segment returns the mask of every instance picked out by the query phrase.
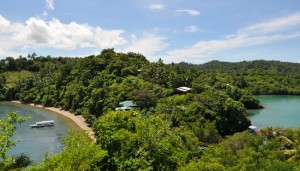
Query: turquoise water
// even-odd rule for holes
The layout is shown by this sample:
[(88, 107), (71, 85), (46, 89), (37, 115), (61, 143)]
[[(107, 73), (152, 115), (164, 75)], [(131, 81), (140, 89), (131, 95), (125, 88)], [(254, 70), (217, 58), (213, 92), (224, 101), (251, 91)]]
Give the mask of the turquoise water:
[[(17, 142), (16, 146), (9, 150), (8, 153), (10, 155), (14, 155), (22, 153), (22, 152), (30, 156), (31, 160), (35, 162), (40, 162), (44, 157), (46, 153), (52, 154), (61, 152), (62, 146), (62, 137), (67, 135), (69, 129), (78, 129), (78, 127), (69, 119), (61, 116), (53, 112), (38, 108), (25, 105), (8, 102), (0, 102), (0, 117), (4, 118), (6, 114), (13, 111), (18, 111), (18, 114), (22, 116), (32, 116), (31, 120), (27, 121), (21, 125), (17, 124), (17, 128), (16, 133), (12, 138), (15, 140), (22, 140), (19, 142)], [(37, 128), (32, 128), (28, 126), (42, 120), (54, 120), (55, 126), (51, 127)]]
[(255, 96), (261, 103), (264, 107), (264, 109), (258, 110), (249, 110), (247, 111), (248, 115), (248, 117), (251, 121), (253, 125), (257, 126), (260, 130), (260, 128), (264, 128), (270, 126), (294, 127), (299, 127), (300, 125), (300, 96), (285, 96), (271, 95), (267, 95), (265, 96)]
[[(6, 113), (13, 111), (18, 111), (18, 114), (22, 116), (32, 116), (32, 119), (26, 122), (21, 125), (17, 125), (17, 129), (16, 134), (13, 138), (14, 140), (22, 140), (16, 144), (16, 146), (9, 150), (8, 155), (14, 155), (22, 153), (28, 154), (34, 162), (40, 162), (44, 157), (46, 153), (58, 153), (62, 150), (62, 145), (61, 141), (63, 136), (67, 135), (68, 130), (73, 129), (79, 129), (73, 122), (66, 118), (49, 111), (42, 109), (24, 105), (7, 102), (0, 102), (0, 117), (4, 117)], [(269, 126), (296, 127), (300, 126), (300, 96), (269, 96), (255, 96), (265, 108), (260, 110), (247, 110), (249, 120), (251, 120), (252, 124), (256, 126), (260, 129)], [(41, 128), (30, 128), (29, 125), (41, 120), (54, 120), (56, 126)]]

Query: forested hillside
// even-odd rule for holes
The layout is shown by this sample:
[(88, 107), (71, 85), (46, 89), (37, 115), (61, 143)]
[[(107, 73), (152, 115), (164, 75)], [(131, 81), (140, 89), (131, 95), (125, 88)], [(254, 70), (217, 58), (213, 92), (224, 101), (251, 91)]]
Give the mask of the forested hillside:
[(238, 87), (249, 91), (253, 94), (258, 95), (274, 94), (279, 95), (300, 95), (300, 64), (287, 62), (274, 61), (256, 60), (256, 61), (230, 62), (212, 61), (204, 64), (198, 65), (190, 64), (182, 62), (176, 65), (186, 68), (193, 68), (204, 72), (225, 73), (231, 76), (233, 82), (232, 83)]
[[(270, 61), (255, 61), (252, 68), (245, 64), (223, 64), (215, 61), (204, 65), (192, 65), (184, 63), (165, 65), (162, 60), (154, 63), (148, 62), (143, 55), (134, 53), (117, 53), (112, 49), (105, 49), (98, 55), (94, 55), (83, 58), (42, 57), (34, 54), (16, 59), (9, 57), (0, 61), (0, 100), (19, 100), (25, 103), (32, 103), (60, 108), (83, 116), (93, 128), (97, 138), (97, 143), (93, 144), (86, 137), (75, 134), (65, 140), (65, 147), (61, 154), (47, 157), (43, 163), (34, 166), (31, 170), (52, 170), (56, 169), (81, 170), (186, 170), (253, 170), (279, 168), (285, 169), (298, 168), (299, 130), (274, 128), (263, 130), (260, 135), (256, 136), (246, 132), (235, 134), (246, 130), (251, 124), (246, 115), (246, 109), (261, 108), (259, 102), (253, 98), (252, 94), (300, 94), (299, 74), (291, 74), (293, 70), (286, 70), (293, 64)], [(136, 109), (127, 111), (123, 110), (115, 111), (121, 101), (134, 101)], [(187, 87), (192, 89), (186, 92), (178, 91), (177, 87)], [(274, 131), (281, 132), (276, 135), (269, 133)], [(275, 67), (270, 66), (273, 62)]]
[(279, 75), (284, 76), (300, 76), (300, 64), (298, 63), (284, 62), (276, 61), (254, 60), (254, 61), (232, 62), (228, 62), (216, 61), (216, 60), (204, 64), (196, 65), (184, 63), (179, 63), (179, 65), (197, 68), (202, 70), (209, 71), (217, 71), (229, 73), (233, 75), (234, 74), (236, 75), (240, 73), (250, 73), (254, 71), (262, 70), (266, 72), (266, 73)]
[[(160, 111), (164, 108), (173, 108), (177, 106), (185, 106), (189, 112), (189, 105), (200, 106), (201, 110), (211, 113), (204, 116), (209, 117), (211, 121), (216, 121), (220, 132), (224, 135), (228, 134), (232, 134), (237, 131), (244, 130), (249, 124), (248, 120), (244, 126), (238, 125), (238, 130), (221, 130), (222, 122), (220, 116), (223, 115), (226, 106), (233, 102), (239, 104), (232, 110), (238, 110), (237, 114), (245, 115), (245, 108), (255, 108), (260, 107), (258, 103), (251, 95), (248, 91), (236, 87), (232, 81), (232, 76), (222, 73), (216, 73), (199, 71), (194, 69), (187, 69), (177, 66), (163, 64), (162, 60), (155, 63), (148, 62), (145, 57), (139, 54), (129, 53), (127, 54), (114, 52), (113, 49), (107, 49), (97, 56), (91, 56), (84, 58), (65, 58), (37, 57), (33, 54), (28, 57), (19, 57), (18, 59), (8, 58), (2, 61), (2, 79), (1, 96), (3, 100), (20, 100), (26, 103), (42, 104), (44, 106), (53, 106), (68, 110), (77, 114), (82, 114), (91, 125), (94, 120), (103, 114), (111, 110), (115, 110), (119, 103), (126, 100), (134, 100), (140, 110), (146, 113), (149, 111)], [(192, 91), (187, 94), (179, 94), (174, 91), (179, 86), (184, 86), (191, 87)], [(177, 122), (178, 118), (174, 118), (174, 125), (179, 126)], [(220, 101), (227, 102), (219, 106)], [(182, 114), (172, 115), (182, 117)], [(11, 79), (13, 74), (15, 79)], [(219, 121), (216, 120), (218, 114)], [(174, 113), (178, 110), (172, 110)]]

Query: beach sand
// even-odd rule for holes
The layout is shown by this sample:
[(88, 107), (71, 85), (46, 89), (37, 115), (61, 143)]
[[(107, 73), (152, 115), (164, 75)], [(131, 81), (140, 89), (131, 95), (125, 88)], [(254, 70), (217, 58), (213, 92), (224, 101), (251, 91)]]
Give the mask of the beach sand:
[[(76, 115), (68, 111), (62, 110), (58, 108), (52, 107), (43, 107), (42, 105), (26, 104), (24, 105), (29, 105), (35, 107), (41, 108), (54, 112), (58, 114), (66, 117), (70, 119), (83, 130), (87, 132), (90, 138), (95, 142), (96, 142), (96, 139), (95, 134), (85, 121), (85, 119), (80, 115)], [(19, 101), (11, 101), (14, 103), (25, 104)]]

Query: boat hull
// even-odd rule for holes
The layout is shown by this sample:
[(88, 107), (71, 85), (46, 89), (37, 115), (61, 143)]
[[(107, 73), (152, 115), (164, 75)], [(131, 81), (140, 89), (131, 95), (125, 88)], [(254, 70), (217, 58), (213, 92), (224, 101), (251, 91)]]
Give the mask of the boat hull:
[(35, 128), (48, 127), (55, 126), (53, 125), (30, 125), (31, 128)]
[(50, 121), (46, 121), (36, 122), (36, 124), (30, 125), (28, 125), (32, 128), (36, 128), (47, 127), (54, 126), (54, 121), (52, 120)]

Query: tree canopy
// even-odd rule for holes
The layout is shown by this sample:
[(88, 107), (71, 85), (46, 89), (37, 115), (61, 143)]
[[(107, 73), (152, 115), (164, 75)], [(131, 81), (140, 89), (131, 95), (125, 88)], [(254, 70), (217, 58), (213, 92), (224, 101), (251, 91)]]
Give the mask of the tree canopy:
[[(250, 62), (230, 63), (215, 61), (200, 65), (195, 65), (184, 63), (174, 64), (164, 64), (162, 59), (156, 62), (149, 62), (143, 55), (134, 53), (118, 53), (111, 49), (105, 49), (98, 55), (93, 55), (83, 58), (53, 57), (49, 56), (45, 57), (34, 54), (16, 59), (9, 57), (0, 61), (0, 100), (19, 100), (25, 103), (31, 103), (57, 107), (83, 116), (93, 129), (97, 137), (96, 145), (85, 136), (77, 133), (72, 133), (64, 141), (64, 148), (61, 153), (45, 157), (42, 163), (35, 165), (27, 169), (36, 170), (277, 170), (288, 170), (299, 169), (299, 129), (293, 128), (268, 128), (261, 130), (258, 135), (248, 134), (247, 129), (251, 124), (246, 115), (246, 109), (252, 109), (263, 108), (253, 95), (264, 94), (287, 94), (300, 95), (299, 64), (260, 60)], [(9, 138), (15, 129), (7, 129), (6, 121), (1, 121), (1, 129), (9, 132), (2, 135), (3, 142), (1, 146), (2, 163), (6, 161), (6, 150), (14, 144)], [(115, 110), (121, 101), (133, 101), (137, 108), (133, 111)], [(183, 92), (177, 91), (177, 87), (189, 87), (190, 91)], [(16, 119), (12, 122), (18, 122), (20, 119)], [(18, 118), (11, 114), (11, 118)], [(278, 132), (275, 136), (272, 132)]]
[(0, 118), (0, 170), (8, 170), (22, 168), (27, 166), (31, 163), (29, 158), (24, 154), (20, 154), (19, 156), (13, 157), (9, 156), (6, 154), (8, 150), (16, 145), (16, 140), (12, 140), (11, 137), (15, 134), (16, 128), (15, 124), (21, 124), (30, 118), (26, 117), (22, 117), (17, 115), (17, 112), (11, 112), (7, 114), (6, 113), (6, 118)]

